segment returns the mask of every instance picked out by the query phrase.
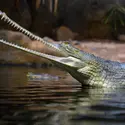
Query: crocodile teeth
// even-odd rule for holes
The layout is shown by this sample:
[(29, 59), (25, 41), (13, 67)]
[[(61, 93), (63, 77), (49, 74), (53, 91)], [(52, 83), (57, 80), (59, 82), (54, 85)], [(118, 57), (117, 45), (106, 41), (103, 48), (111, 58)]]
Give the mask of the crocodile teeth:
[(32, 34), (31, 36), (32, 40), (34, 37)]
[(14, 25), (11, 21), (10, 25), (13, 27), (14, 27), (15, 23)]
[(34, 36), (33, 35), (29, 36), (33, 39), (34, 39)]
[(22, 31), (24, 34), (28, 34), (23, 28)]
[(10, 25), (13, 27), (15, 24), (14, 23), (10, 21)]
[(7, 21), (7, 19), (5, 18), (2, 19), (5, 21)]
[(14, 28), (18, 27), (14, 24), (13, 27)]
[(30, 36), (30, 34), (29, 33), (25, 33), (28, 35), (26, 36)]
[(20, 28), (15, 25), (14, 29), (15, 27), (18, 31), (19, 29)]
[(47, 41), (37, 36), (32, 33), (31, 33), (25, 29), (23, 28), (11, 19), (4, 13), (0, 11), (1, 19), (2, 20), (3, 20), (13, 27), (17, 29), (19, 31), (26, 35), (35, 40), (40, 41), (44, 44), (50, 47), (52, 47), (58, 50), (55, 46), (50, 43), (46, 42)]
[(22, 28), (18, 28), (20, 29), (18, 30), (22, 32)]
[(12, 23), (10, 20), (6, 19), (6, 21), (10, 26)]
[(2, 21), (4, 18), (4, 16), (2, 16), (1, 19)]
[(18, 27), (13, 23), (11, 23), (11, 26), (15, 28), (16, 27)]
[(35, 40), (40, 41), (40, 38), (36, 37), (35, 36)]
[(13, 24), (9, 21), (5, 21), (10, 25), (11, 25)]
[(21, 29), (21, 32), (25, 34), (26, 34), (25, 31), (26, 30)]

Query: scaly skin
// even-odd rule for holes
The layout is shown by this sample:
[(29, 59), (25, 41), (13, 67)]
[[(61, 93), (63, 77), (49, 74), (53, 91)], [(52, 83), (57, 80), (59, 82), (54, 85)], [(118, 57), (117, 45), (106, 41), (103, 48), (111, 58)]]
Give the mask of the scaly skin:
[[(119, 88), (119, 87), (123, 88), (125, 84), (125, 67), (124, 69), (125, 64), (114, 62), (107, 61), (98, 57), (96, 57), (90, 54), (86, 55), (83, 55), (83, 57), (85, 57), (84, 61), (77, 58), (71, 56), (67, 57), (58, 57), (42, 53), (22, 47), (6, 41), (2, 40), (0, 40), (0, 42), (7, 45), (18, 49), (41, 57), (49, 60), (56, 65), (69, 73), (84, 86), (89, 85), (89, 86), (104, 87)], [(102, 61), (97, 61), (100, 59)], [(92, 56), (93, 58), (90, 57)]]
[(83, 86), (86, 85), (98, 86), (103, 87), (110, 87), (114, 88), (119, 87), (123, 87), (125, 84), (125, 64), (108, 60), (103, 59), (95, 56), (93, 55), (77, 49), (65, 42), (64, 43), (54, 44), (50, 43), (43, 39), (33, 34), (20, 26), (15, 22), (10, 19), (5, 13), (1, 12), (0, 11), (1, 19), (4, 19), (5, 22), (7, 22), (14, 27), (18, 29), (23, 33), (33, 39), (40, 41), (46, 45), (50, 47), (51, 47), (64, 55), (64, 57), (58, 57), (38, 52), (19, 46), (8, 42), (3, 40), (0, 40), (0, 42), (13, 47), (24, 51), (47, 59), (51, 61), (58, 66), (68, 72), (76, 79), (80, 82), (81, 82)]

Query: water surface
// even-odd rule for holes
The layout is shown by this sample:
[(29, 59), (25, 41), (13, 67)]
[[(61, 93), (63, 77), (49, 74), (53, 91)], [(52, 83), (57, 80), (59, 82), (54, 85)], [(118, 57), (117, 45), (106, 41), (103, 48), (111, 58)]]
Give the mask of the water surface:
[[(114, 90), (110, 89), (94, 88), (88, 87), (90, 88), (81, 88), (81, 85), (68, 74), (65, 72), (55, 68), (40, 68), (40, 69), (21, 67), (11, 67), (5, 66), (0, 68), (0, 125), (9, 125), (7, 124), (14, 125), (125, 125), (125, 89), (118, 89)], [(59, 80), (55, 80), (33, 81), (28, 81), (27, 76), (27, 72), (40, 73), (46, 73), (60, 77)]]

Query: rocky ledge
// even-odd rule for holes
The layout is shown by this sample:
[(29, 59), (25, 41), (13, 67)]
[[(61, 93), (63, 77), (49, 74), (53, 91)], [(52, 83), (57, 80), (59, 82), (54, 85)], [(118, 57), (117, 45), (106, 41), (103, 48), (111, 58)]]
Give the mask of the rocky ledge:
[[(123, 43), (119, 43), (119, 41), (104, 40), (94, 39), (90, 39), (92, 40), (76, 41), (71, 41), (71, 44), (76, 47), (82, 50), (96, 55), (102, 57), (106, 59), (114, 60), (122, 62), (125, 62), (125, 54), (124, 56), (125, 50), (125, 44)], [(50, 62), (46, 60), (21, 51), (7, 46), (2, 44), (0, 44), (0, 63), (3, 64), (28, 64), (26, 65), (37, 64), (39, 65), (44, 64), (51, 64)], [(1, 38), (2, 38), (11, 42), (18, 43), (16, 44), (22, 45), (30, 49), (31, 49), (45, 53), (52, 54), (57, 56), (61, 56), (56, 52), (48, 48), (40, 42), (38, 41), (33, 41), (23, 34), (18, 32), (5, 30), (1, 30), (0, 33)], [(53, 40), (49, 39), (49, 42), (54, 42)]]

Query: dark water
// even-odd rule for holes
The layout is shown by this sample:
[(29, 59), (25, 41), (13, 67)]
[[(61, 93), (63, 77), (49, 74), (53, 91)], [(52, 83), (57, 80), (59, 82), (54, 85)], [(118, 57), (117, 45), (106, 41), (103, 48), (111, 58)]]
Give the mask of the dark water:
[[(19, 67), (1, 67), (0, 70), (0, 125), (125, 125), (125, 90), (123, 89), (111, 90), (113, 89), (86, 88), (82, 89), (79, 83), (71, 77), (66, 73), (58, 69), (53, 68), (43, 69), (38, 69)], [(60, 76), (60, 78), (58, 81), (54, 81), (49, 80), (36, 82), (28, 81), (26, 76), (28, 72), (39, 73), (47, 73)]]

